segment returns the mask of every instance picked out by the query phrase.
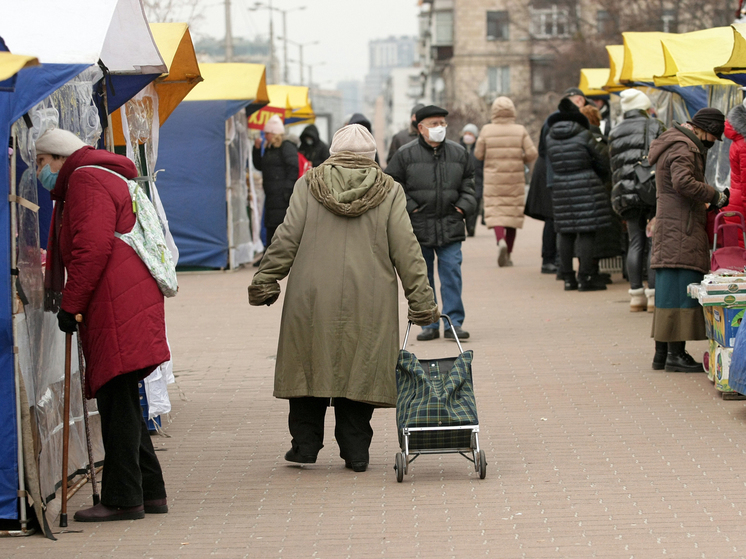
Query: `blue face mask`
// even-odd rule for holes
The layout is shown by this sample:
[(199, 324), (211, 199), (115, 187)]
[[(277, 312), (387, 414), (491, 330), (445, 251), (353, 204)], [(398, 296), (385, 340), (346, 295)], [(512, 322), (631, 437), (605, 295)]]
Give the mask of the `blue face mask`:
[(58, 175), (58, 172), (52, 173), (49, 165), (47, 163), (42, 169), (40, 174), (39, 179), (42, 185), (46, 190), (51, 191), (54, 189)]

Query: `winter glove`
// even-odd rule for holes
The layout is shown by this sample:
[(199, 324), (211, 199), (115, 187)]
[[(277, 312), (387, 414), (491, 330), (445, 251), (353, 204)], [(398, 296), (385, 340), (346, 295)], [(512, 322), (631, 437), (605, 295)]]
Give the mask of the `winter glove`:
[(419, 326), (425, 326), (440, 321), (440, 313), (438, 307), (434, 306), (433, 308), (422, 311), (416, 311), (410, 308), (408, 312), (408, 320)]
[(58, 321), (58, 325), (61, 331), (71, 334), (77, 332), (77, 322), (74, 314), (72, 314), (60, 308), (57, 315)]
[(715, 208), (719, 209), (723, 208), (727, 206), (729, 202), (730, 191), (727, 187), (723, 192), (716, 191), (715, 195), (711, 201), (711, 205)]
[(269, 306), (278, 300), (280, 293), (280, 286), (276, 281), (268, 284), (251, 284), (248, 289), (249, 299), (250, 305), (255, 306), (265, 305)]

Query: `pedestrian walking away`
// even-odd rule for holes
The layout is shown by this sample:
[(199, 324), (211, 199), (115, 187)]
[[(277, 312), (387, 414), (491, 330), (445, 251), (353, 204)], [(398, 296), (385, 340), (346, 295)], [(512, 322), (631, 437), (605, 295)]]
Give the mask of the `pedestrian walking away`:
[(425, 106), (419, 103), (412, 108), (410, 118), (410, 124), (405, 128), (396, 133), (392, 138), (389, 148), (387, 159), (387, 164), (389, 163), (398, 149), (410, 142), (416, 140), (419, 134), (417, 129), (416, 118), (416, 112)]
[[(40, 179), (56, 202), (51, 226), (45, 275), (45, 309), (57, 312), (59, 328), (66, 333), (79, 332), (86, 364), (85, 388), (87, 397), (97, 399), (105, 453), (100, 504), (76, 513), (73, 519), (84, 522), (142, 519), (146, 513), (167, 512), (167, 497), (162, 474), (140, 406), (138, 382), (170, 358), (165, 332), (164, 296), (148, 268), (132, 248), (114, 235), (128, 233), (137, 222), (127, 182), (109, 171), (130, 179), (137, 176), (136, 166), (125, 157), (87, 146), (70, 132), (56, 129), (45, 132), (36, 143), (37, 161)], [(84, 318), (79, 327), (75, 316), (79, 314)]]
[(399, 343), (398, 318), (398, 274), (409, 303), (408, 319), (419, 325), (435, 323), (440, 317), (427, 276), (427, 268), (406, 211), (406, 197), (402, 188), (375, 163), (375, 139), (362, 125), (348, 125), (337, 131), (332, 141), (329, 160), (297, 181), (288, 212), (248, 289), (251, 305), (271, 305), (281, 295), (278, 281), (289, 275), (282, 316), (275, 371), (274, 396), (289, 400), (289, 429), (293, 442), (284, 459), (292, 463), (313, 464), (323, 446), (325, 413), (330, 401), (335, 409), (335, 436), (346, 467), (362, 473), (369, 465), (369, 449), (373, 434), (370, 422), (375, 407), (395, 407), (397, 395), (395, 373)]
[(526, 183), (525, 166), (530, 165), (537, 159), (538, 153), (525, 128), (516, 122), (516, 111), (512, 100), (503, 96), (495, 99), (492, 105), (491, 122), (483, 127), (480, 133), (475, 152), (476, 159), (484, 161), (484, 202), (485, 220), (487, 227), (494, 229), (498, 248), (497, 264), (501, 267), (512, 266), (511, 258), (517, 230), (523, 227)]
[(649, 159), (656, 169), (657, 204), (656, 221), (653, 233), (651, 267), (655, 269), (656, 277), (655, 307), (652, 332), (655, 343), (653, 369), (674, 372), (703, 372), (702, 364), (694, 360), (685, 350), (686, 341), (706, 339), (704, 315), (698, 302), (687, 295), (687, 286), (692, 283), (700, 283), (710, 268), (710, 257), (707, 230), (707, 203), (714, 210), (728, 205), (729, 191), (721, 192), (706, 183), (704, 175), (707, 150), (722, 138), (725, 126), (723, 113), (713, 107), (699, 110), (686, 124), (676, 124), (651, 143)]
[(257, 170), (262, 171), (262, 183), (265, 194), (264, 219), (264, 226), (266, 230), (266, 246), (270, 244), (277, 228), (282, 222), (285, 216), (293, 189), (299, 173), (298, 150), (294, 144), (285, 138), (285, 127), (279, 115), (273, 115), (268, 121), (264, 128), (264, 141), (260, 138), (256, 139), (253, 151), (253, 163)]
[[(462, 261), (461, 242), (466, 239), (465, 220), (476, 208), (474, 185), (474, 168), (470, 156), (462, 146), (445, 138), (447, 123), (445, 118), (449, 112), (444, 109), (430, 104), (416, 113), (419, 135), (419, 139), (399, 149), (385, 171), (403, 186), (407, 199), (407, 208), (414, 232), (420, 244), (427, 266), (430, 285), (434, 288), (434, 270), (436, 256), (441, 287), (442, 312), (450, 317), (459, 338), (463, 340), (469, 338), (469, 333), (462, 328), (466, 316), (462, 299)], [(435, 322), (424, 327), (417, 340), (426, 341), (439, 338), (439, 323)], [(445, 338), (454, 338), (450, 325), (446, 325)]]
[[(609, 174), (608, 151), (604, 143), (597, 140), (591, 132), (588, 120), (570, 98), (563, 98), (559, 104), (559, 110), (548, 118), (549, 132), (547, 138), (547, 169), (552, 196), (555, 228), (559, 235), (559, 245), (561, 269), (565, 290), (593, 291), (606, 289), (606, 282), (595, 273), (594, 250), (596, 232), (611, 225), (611, 210), (609, 197), (603, 182)], [(577, 280), (573, 267), (573, 257), (576, 250), (579, 262), (579, 274)]]
[[(623, 121), (612, 130), (609, 137), (612, 177), (612, 206), (615, 212), (625, 220), (627, 226), (628, 244), (626, 263), (627, 274), (630, 284), (630, 310), (636, 312), (646, 310), (653, 313), (655, 305), (655, 272), (650, 267), (651, 242), (647, 234), (648, 224), (655, 214), (655, 209), (641, 192), (644, 187), (636, 173), (636, 166), (647, 154), (650, 144), (666, 130), (663, 123), (649, 115), (652, 104), (650, 100), (643, 92), (630, 88), (620, 93)], [(643, 277), (647, 269), (648, 289), (643, 286)]]
[(474, 183), (475, 185), (475, 196), (477, 204), (477, 210), (471, 214), (466, 219), (467, 236), (474, 237), (476, 230), (476, 225), (478, 218), (482, 217), (482, 223), (484, 226), (483, 205), (483, 189), (484, 163), (475, 157), (475, 152), (476, 142), (479, 134), (479, 130), (475, 124), (469, 123), (462, 128), (461, 134), (460, 145), (470, 154), (475, 171)]

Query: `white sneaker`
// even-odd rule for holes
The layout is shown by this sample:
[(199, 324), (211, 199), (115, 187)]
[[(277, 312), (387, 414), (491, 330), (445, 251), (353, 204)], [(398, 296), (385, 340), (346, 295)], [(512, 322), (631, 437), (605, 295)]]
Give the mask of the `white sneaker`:
[(509, 257), (508, 247), (506, 241), (502, 238), (498, 243), (498, 252), (497, 263), (499, 267), (504, 267), (508, 263)]
[(652, 313), (655, 311), (655, 288), (650, 289), (645, 289), (645, 295), (647, 299), (647, 312)]
[(647, 304), (647, 300), (645, 296), (645, 291), (642, 287), (638, 289), (630, 289), (628, 292), (631, 298), (630, 301), (630, 312), (641, 312), (646, 310)]

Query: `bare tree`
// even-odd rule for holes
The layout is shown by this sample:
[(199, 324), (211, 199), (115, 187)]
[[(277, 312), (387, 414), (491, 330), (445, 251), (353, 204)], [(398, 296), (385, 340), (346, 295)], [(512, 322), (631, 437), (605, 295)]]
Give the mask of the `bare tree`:
[(198, 0), (143, 0), (143, 3), (147, 17), (150, 22), (185, 22), (192, 26), (198, 23), (204, 19), (204, 5)]

